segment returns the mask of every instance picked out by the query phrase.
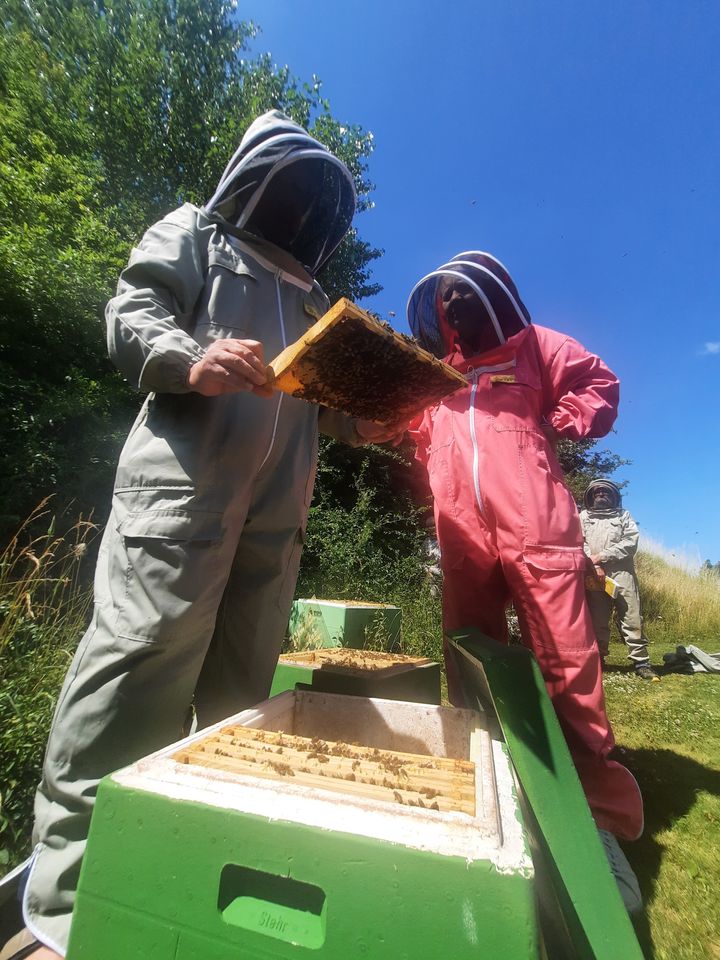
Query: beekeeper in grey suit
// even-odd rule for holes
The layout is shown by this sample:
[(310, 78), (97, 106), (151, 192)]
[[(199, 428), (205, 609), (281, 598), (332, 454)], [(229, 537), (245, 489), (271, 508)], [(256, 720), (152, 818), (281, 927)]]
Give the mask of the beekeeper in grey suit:
[(26, 926), (47, 949), (38, 956), (65, 954), (76, 885), (97, 784), (102, 776), (179, 738), (193, 698), (201, 727), (264, 699), (268, 692), (292, 602), (315, 472), (319, 429), (352, 444), (390, 439), (387, 431), (273, 391), (266, 385), (265, 362), (301, 336), (330, 306), (315, 277), (348, 232), (355, 209), (355, 184), (346, 166), (297, 124), (275, 110), (258, 118), (249, 128), (205, 208), (185, 204), (151, 227), (134, 250), (106, 311), (110, 356), (130, 383), (148, 394), (121, 453), (110, 516), (97, 563), (94, 614), (60, 693), (36, 803), (35, 850), (23, 903)]
[[(610, 480), (596, 479), (590, 483), (584, 495), (584, 508), (580, 513), (585, 552), (592, 563), (599, 589), (588, 590), (586, 595), (601, 656), (604, 661), (609, 651), (611, 614), (615, 608), (620, 633), (628, 649), (628, 656), (638, 677), (647, 680), (659, 680), (650, 663), (648, 653), (648, 641), (644, 634), (640, 606), (639, 588), (634, 565), (634, 557), (638, 549), (639, 533), (637, 526), (629, 511), (623, 509), (620, 488)], [(606, 575), (617, 583), (617, 594), (614, 599), (601, 587)]]

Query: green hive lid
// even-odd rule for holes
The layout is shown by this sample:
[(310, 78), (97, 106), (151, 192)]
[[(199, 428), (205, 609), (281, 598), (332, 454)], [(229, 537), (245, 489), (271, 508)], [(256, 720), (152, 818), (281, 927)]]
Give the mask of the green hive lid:
[(574, 947), (574, 956), (579, 960), (642, 960), (642, 953), (612, 874), (536, 659), (526, 648), (498, 643), (474, 629), (452, 631), (447, 636), (458, 665), (468, 706), (495, 710), (519, 784), (536, 823), (536, 840), (547, 864)]

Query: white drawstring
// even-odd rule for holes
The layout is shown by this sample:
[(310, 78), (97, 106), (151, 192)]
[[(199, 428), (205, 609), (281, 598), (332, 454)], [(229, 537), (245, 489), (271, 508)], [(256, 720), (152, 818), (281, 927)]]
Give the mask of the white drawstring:
[[(278, 391), (279, 395), (270, 443), (267, 452), (258, 469), (261, 470), (267, 461), (274, 446), (281, 407), (284, 394)], [(276, 274), (275, 278), (277, 303), (283, 349), (287, 346), (286, 335), (282, 305), (279, 276)]]

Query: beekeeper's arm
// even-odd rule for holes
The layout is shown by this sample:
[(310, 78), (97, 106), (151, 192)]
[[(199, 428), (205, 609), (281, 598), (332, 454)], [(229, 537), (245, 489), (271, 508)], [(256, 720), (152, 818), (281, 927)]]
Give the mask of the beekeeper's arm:
[(619, 380), (598, 356), (593, 355), (572, 338), (566, 337), (545, 361), (544, 382), (544, 413), (547, 423), (558, 437), (576, 440), (583, 438), (598, 438), (604, 436), (610, 431), (617, 415), (619, 400)]
[(320, 407), (319, 414), (319, 429), (323, 433), (352, 446), (357, 446), (369, 444), (391, 443), (395, 446), (401, 441), (406, 429), (406, 424), (395, 425), (388, 427), (382, 426), (370, 421), (351, 417), (326, 407)]
[(112, 360), (131, 385), (145, 392), (185, 393), (192, 390), (208, 396), (246, 390), (268, 395), (261, 345), (255, 341), (219, 340), (206, 349), (201, 348), (190, 333), (196, 303), (204, 286), (207, 272), (207, 229), (198, 228), (181, 208), (152, 226), (133, 250), (128, 264), (120, 277), (116, 296), (109, 301), (106, 310), (108, 349)]

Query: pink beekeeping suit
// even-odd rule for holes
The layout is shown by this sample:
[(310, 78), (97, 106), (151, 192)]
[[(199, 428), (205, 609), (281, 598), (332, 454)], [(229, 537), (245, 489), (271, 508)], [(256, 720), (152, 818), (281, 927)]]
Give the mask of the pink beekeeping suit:
[[(533, 324), (506, 269), (489, 254), (464, 253), (419, 282), (407, 304), (411, 328), (419, 341), (467, 376), (468, 384), (416, 420), (410, 431), (417, 444), (417, 459), (426, 466), (432, 492), (443, 574), (443, 620), (446, 631), (473, 626), (496, 640), (507, 641), (506, 609), (511, 600), (517, 613), (524, 644), (535, 653), (597, 825), (624, 839), (635, 839), (643, 830), (643, 802), (635, 779), (625, 767), (607, 758), (615, 742), (605, 710), (600, 660), (584, 590), (585, 557), (578, 511), (543, 425), (550, 425), (559, 438), (604, 437), (617, 417), (619, 381), (603, 362), (570, 337)], [(439, 285), (444, 277), (457, 278), (482, 300), (496, 345), (472, 356), (446, 318)], [(452, 660), (447, 659), (450, 699), (458, 691)]]

